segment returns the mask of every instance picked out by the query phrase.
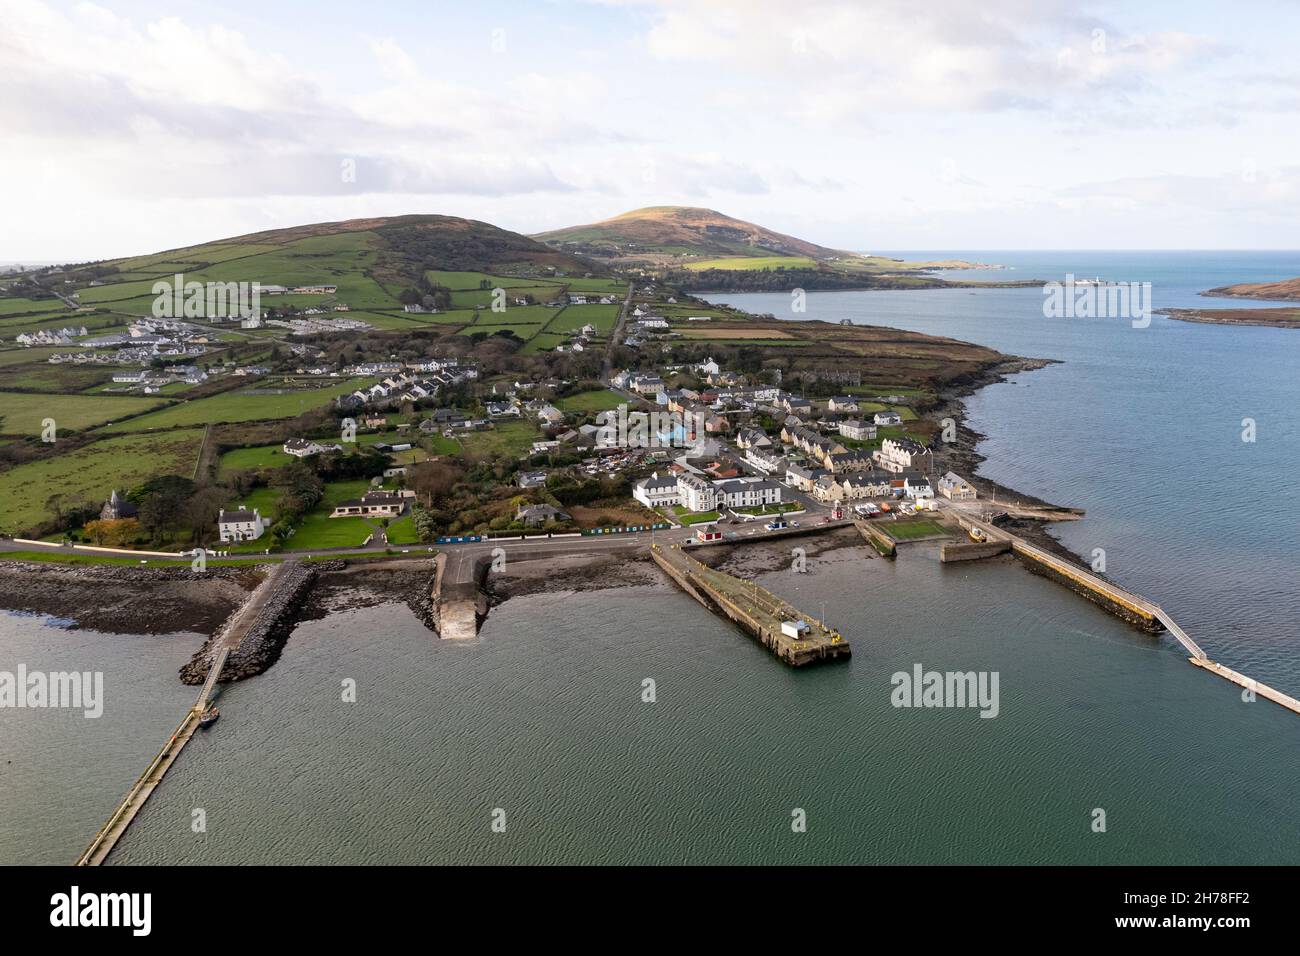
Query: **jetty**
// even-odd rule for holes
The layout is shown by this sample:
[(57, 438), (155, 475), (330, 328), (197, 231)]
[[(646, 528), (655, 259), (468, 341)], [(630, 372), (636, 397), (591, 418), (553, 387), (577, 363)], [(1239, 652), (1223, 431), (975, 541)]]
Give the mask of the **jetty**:
[(851, 645), (840, 633), (755, 584), (709, 567), (690, 556), (678, 544), (656, 545), (651, 548), (652, 558), (683, 590), (708, 609), (720, 612), (754, 637), (780, 659), (795, 668), (818, 662), (850, 658)]
[(286, 613), (310, 582), (314, 571), (295, 560), (274, 567), (199, 654), (207, 658), (206, 674), (196, 701), (186, 712), (177, 727), (76, 861), (76, 866), (97, 866), (104, 862), (200, 726), (200, 721), (212, 702), (218, 682), (232, 657), (265, 656), (265, 644)]
[(975, 554), (967, 544), (958, 546), (967, 550), (964, 556), (942, 560), (969, 560), (973, 557), (1009, 552), (1020, 558), (1032, 569), (1047, 574), (1120, 617), (1151, 633), (1168, 632), (1188, 653), (1190, 663), (1240, 686), (1293, 712), (1300, 714), (1300, 700), (1209, 659), (1207, 654), (1163, 608), (1141, 596), (1129, 591), (988, 522), (962, 512), (957, 520), (965, 527), (975, 527), (984, 532), (989, 540), (973, 547), (985, 553)]

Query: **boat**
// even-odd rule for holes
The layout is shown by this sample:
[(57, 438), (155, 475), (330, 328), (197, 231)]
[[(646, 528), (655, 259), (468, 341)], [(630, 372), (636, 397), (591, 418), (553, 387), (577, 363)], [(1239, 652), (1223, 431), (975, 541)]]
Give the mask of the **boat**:
[(205, 729), (209, 727), (219, 719), (220, 713), (218, 709), (214, 707), (210, 707), (199, 717), (199, 726)]
[(988, 535), (979, 528), (973, 526), (969, 529), (968, 534), (972, 541), (979, 543), (985, 543), (988, 539)]

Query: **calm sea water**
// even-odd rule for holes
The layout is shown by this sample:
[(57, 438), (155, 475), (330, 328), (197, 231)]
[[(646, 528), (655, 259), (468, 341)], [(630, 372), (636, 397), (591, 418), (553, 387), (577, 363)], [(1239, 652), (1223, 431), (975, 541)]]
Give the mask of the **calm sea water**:
[[(1144, 636), (1062, 588), (1005, 561), (942, 567), (931, 545), (913, 545), (893, 564), (847, 548), (813, 561), (807, 575), (779, 572), (758, 579), (851, 634), (856, 654), (847, 665), (793, 672), (667, 584), (517, 598), (494, 610), (475, 643), (440, 643), (400, 604), (350, 609), (299, 626), (272, 671), (224, 691), (221, 722), (187, 749), (112, 857), (112, 862), (619, 863), (629, 862), (1300, 863), (1300, 835), (1293, 796), (1300, 773), (1295, 716), (1267, 702), (1242, 703), (1237, 688), (1189, 666), (1171, 641)], [(1106, 548), (1109, 572), (1170, 608), (1213, 657), (1300, 694), (1298, 611), (1295, 384), (1300, 332), (1155, 322), (1143, 331), (1116, 322), (1043, 320), (1038, 290), (810, 294), (810, 313), (955, 336), (1016, 353), (1066, 360), (972, 398), (972, 425), (987, 435), (985, 471), (1004, 483), (1090, 512), (1060, 533), (1076, 549)], [(103, 661), (111, 705), (100, 722), (0, 710), (0, 748), (20, 756), (22, 771), (1, 765), (0, 861), (64, 862), (81, 849), (193, 698), (173, 677), (198, 638), (122, 638), (67, 632), (33, 619), (0, 618), (0, 670), (20, 660)], [(1151, 279), (1158, 304), (1195, 304), (1194, 291), (1214, 284), (1300, 275), (1300, 260), (1105, 254), (1013, 260), (1010, 254), (962, 254), (1018, 266), (1013, 275)], [(1002, 701), (996, 720), (969, 710), (893, 709), (889, 676), (919, 663), (928, 669), (998, 671)], [(779, 313), (788, 296), (729, 296), (743, 307)], [(1259, 441), (1243, 447), (1239, 420), (1257, 418)], [(807, 833), (790, 831), (794, 808), (807, 811)], [(657, 703), (641, 702), (644, 679), (656, 681)], [(1106, 811), (1107, 833), (1091, 832), (1094, 809)], [(342, 681), (356, 681), (357, 702), (341, 701)], [(493, 810), (505, 811), (506, 832), (491, 831)], [(205, 811), (207, 832), (193, 833), (194, 810)]]
[[(1102, 548), (1108, 573), (1166, 607), (1212, 657), (1300, 697), (1300, 336), (1300, 330), (1232, 327), (1181, 322), (1156, 316), (1145, 330), (1121, 319), (1046, 319), (1040, 289), (809, 293), (807, 318), (883, 325), (977, 342), (1011, 354), (1063, 360), (1059, 364), (983, 389), (968, 402), (970, 426), (984, 435), (982, 473), (1008, 486), (1057, 503), (1086, 508), (1086, 519), (1055, 528), (1063, 543), (1087, 557)], [(1300, 253), (1000, 253), (958, 251), (927, 254), (1010, 265), (1012, 270), (975, 274), (985, 278), (1029, 277), (1062, 280), (1067, 273), (1116, 281), (1150, 281), (1156, 307), (1277, 306), (1201, 297), (1198, 291), (1239, 281), (1268, 281), (1300, 275)], [(714, 296), (747, 310), (790, 316), (788, 294)], [(1255, 421), (1256, 441), (1242, 441), (1244, 419)]]

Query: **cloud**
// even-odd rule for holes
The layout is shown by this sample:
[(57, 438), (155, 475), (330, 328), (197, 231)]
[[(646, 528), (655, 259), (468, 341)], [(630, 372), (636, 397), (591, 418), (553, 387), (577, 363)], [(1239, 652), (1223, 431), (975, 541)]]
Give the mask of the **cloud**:
[[(555, 121), (529, 111), (528, 106), (429, 75), (393, 38), (371, 38), (366, 44), (382, 81), (377, 87), (347, 96), (332, 95), (278, 52), (255, 46), (242, 34), (218, 25), (201, 30), (169, 17), (140, 26), (85, 3), (68, 16), (41, 2), (0, 0), (0, 119), (12, 144), (68, 165), (82, 181), (124, 196), (179, 196), (342, 195), (356, 192), (491, 195), (571, 191), (572, 185), (525, 146), (553, 137)], [(356, 179), (344, 180), (339, 169), (344, 158), (355, 160)]]

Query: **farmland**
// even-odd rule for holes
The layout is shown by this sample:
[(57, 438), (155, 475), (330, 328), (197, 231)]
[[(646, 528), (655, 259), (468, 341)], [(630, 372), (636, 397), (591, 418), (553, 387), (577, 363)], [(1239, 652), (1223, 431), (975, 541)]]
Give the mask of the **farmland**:
[(181, 403), (111, 427), (109, 431), (130, 431), (153, 430), (187, 425), (229, 423), (290, 418), (327, 404), (340, 395), (344, 395), (358, 387), (364, 380), (359, 379), (320, 388), (276, 388), (265, 386), (254, 389), (229, 392)]
[(149, 411), (163, 403), (158, 399), (146, 397), (61, 395), (56, 398), (48, 395), (9, 392), (0, 394), (0, 433), (21, 436), (40, 436), (45, 418), (53, 418), (57, 431), (81, 431), (116, 419)]
[(44, 502), (56, 491), (69, 503), (80, 501), (102, 502), (113, 489), (126, 490), (155, 475), (190, 475), (194, 469), (203, 432), (198, 428), (169, 432), (163, 435), (131, 435), (104, 439), (64, 454), (20, 465), (0, 474), (0, 500), (4, 501), (3, 530), (11, 532), (28, 527), (49, 516)]

